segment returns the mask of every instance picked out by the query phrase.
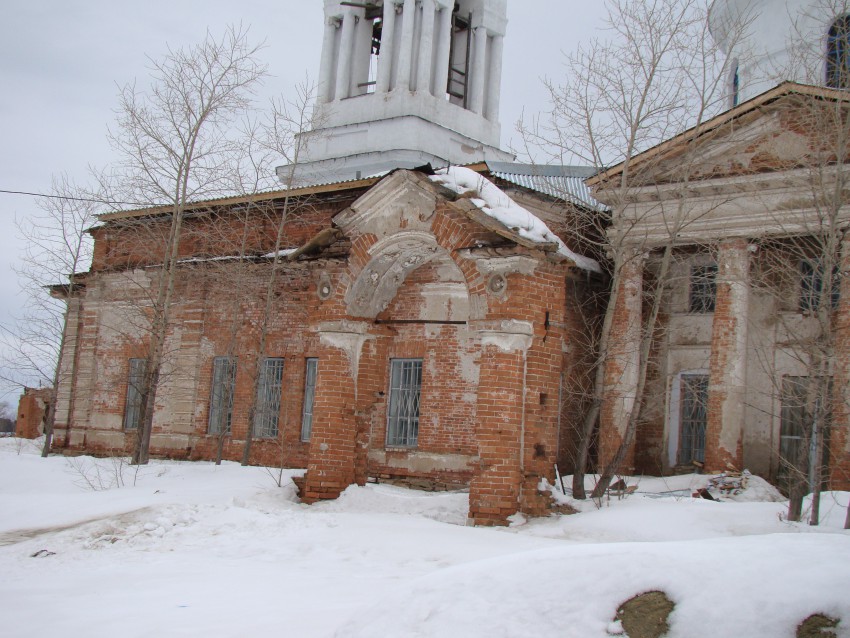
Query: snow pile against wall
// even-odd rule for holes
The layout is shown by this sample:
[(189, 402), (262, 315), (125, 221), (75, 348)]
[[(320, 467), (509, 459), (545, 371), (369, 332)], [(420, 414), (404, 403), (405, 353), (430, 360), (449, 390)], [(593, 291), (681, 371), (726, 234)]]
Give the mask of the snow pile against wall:
[(594, 272), (601, 272), (599, 264), (594, 260), (577, 254), (570, 250), (559, 237), (552, 232), (544, 222), (516, 202), (494, 184), (473, 170), (462, 167), (451, 167), (437, 171), (430, 179), (460, 195), (473, 193), (478, 196), (469, 200), (486, 214), (511, 229), (517, 232), (524, 238), (539, 243), (556, 243), (559, 247), (558, 253), (574, 262), (580, 268)]

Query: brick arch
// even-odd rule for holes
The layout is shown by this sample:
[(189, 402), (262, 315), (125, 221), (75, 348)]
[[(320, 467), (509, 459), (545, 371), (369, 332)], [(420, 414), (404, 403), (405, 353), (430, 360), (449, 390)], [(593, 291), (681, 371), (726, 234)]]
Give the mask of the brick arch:
[(409, 275), (414, 271), (427, 264), (442, 265), (447, 266), (447, 282), (463, 284), (468, 299), (469, 295), (465, 272), (453, 260), (451, 253), (438, 243), (437, 239), (430, 233), (422, 231), (403, 231), (373, 243), (368, 249), (369, 259), (355, 276), (346, 296), (347, 311), (350, 316), (374, 319), (391, 303)]

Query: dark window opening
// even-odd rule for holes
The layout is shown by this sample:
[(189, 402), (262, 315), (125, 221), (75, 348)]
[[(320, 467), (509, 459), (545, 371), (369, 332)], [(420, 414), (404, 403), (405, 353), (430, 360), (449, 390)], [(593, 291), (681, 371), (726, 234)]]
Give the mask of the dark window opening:
[(422, 374), (422, 359), (396, 359), (391, 361), (390, 380), (390, 393), (388, 413), (387, 440), (387, 447), (416, 447), (418, 443), (419, 414)]
[[(837, 308), (840, 296), (840, 274), (837, 266), (833, 268), (831, 281), (824, 276), (824, 267), (820, 259), (813, 259), (800, 261), (800, 288), (799, 307), (801, 312), (816, 312), (820, 307), (822, 297), (828, 297), (832, 309)], [(830, 287), (826, 291), (824, 286)]]
[(284, 362), (284, 358), (268, 358), (263, 361), (258, 382), (253, 435), (259, 438), (273, 438), (278, 435), (279, 417), (281, 403), (282, 379)]
[[(831, 415), (830, 402), (832, 384), (830, 379), (824, 379), (823, 382), (811, 383), (809, 377), (787, 376), (783, 379), (781, 401), (779, 463), (777, 473), (777, 484), (787, 495), (795, 483), (802, 482), (812, 489), (816, 468), (815, 464), (818, 434), (824, 434), (823, 454), (821, 461), (823, 469), (827, 467), (829, 456), (829, 427)], [(828, 473), (824, 471), (823, 478), (826, 483)]]
[(679, 464), (684, 465), (689, 465), (696, 461), (704, 464), (705, 457), (705, 449), (709, 376), (702, 374), (683, 374), (680, 378), (680, 401), (681, 405), (680, 414), (680, 431)]
[(134, 430), (139, 428), (142, 409), (144, 380), (146, 369), (146, 359), (140, 358), (131, 358), (129, 362), (128, 383), (126, 397), (124, 420), (124, 428), (127, 430)]
[(733, 73), (732, 80), (732, 105), (733, 107), (737, 106), (740, 102), (740, 84), (739, 67), (740, 66), (736, 65)]
[(694, 313), (710, 313), (715, 311), (716, 297), (716, 280), (718, 269), (716, 265), (708, 265), (704, 266), (693, 266), (691, 269), (689, 303), (689, 312)]
[(847, 89), (850, 85), (850, 14), (840, 17), (834, 21), (828, 33), (826, 64), (826, 85), (833, 88)]
[(469, 72), (472, 41), (472, 31), (470, 27), (472, 17), (471, 12), (467, 18), (459, 16), (459, 8), (457, 4), (452, 15), (451, 28), (451, 45), (450, 49), (448, 83), (446, 91), (451, 102), (466, 108), (468, 107)]
[(236, 359), (231, 357), (215, 357), (213, 368), (213, 377), (210, 402), (209, 425), (209, 434), (230, 434), (231, 426), (236, 374)]
[(318, 358), (306, 358), (305, 384), (302, 414), (301, 440), (305, 442), (309, 441), (311, 437), (312, 429), (315, 396), (318, 362)]

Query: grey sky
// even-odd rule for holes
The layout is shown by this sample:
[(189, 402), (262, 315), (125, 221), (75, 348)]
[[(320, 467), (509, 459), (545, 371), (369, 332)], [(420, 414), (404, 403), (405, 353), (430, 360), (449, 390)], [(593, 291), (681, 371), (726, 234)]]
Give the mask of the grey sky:
[[(112, 155), (105, 137), (106, 127), (112, 122), (118, 84), (145, 80), (146, 55), (160, 57), (168, 44), (174, 47), (202, 40), (207, 29), (218, 35), (227, 24), (240, 23), (250, 26), (251, 39), (267, 43), (261, 55), (273, 76), (266, 82), (269, 94), (285, 93), (300, 79), (317, 76), (322, 34), (322, 0), (229, 0), (146, 0), (142, 3), (110, 0), (4, 0), (0, 32), (0, 189), (45, 192), (50, 188), (51, 175), (65, 172), (79, 183), (87, 180), (87, 167), (108, 165)], [(503, 147), (509, 146), (518, 117), (545, 109), (546, 95), (540, 77), (563, 78), (565, 51), (571, 51), (600, 26), (603, 7), (601, 0), (508, 0), (509, 24), (506, 41), (501, 121)], [(20, 256), (21, 242), (13, 219), (31, 214), (37, 203), (31, 198), (0, 194), (0, 322), (7, 322), (16, 302), (17, 283), (11, 266)]]

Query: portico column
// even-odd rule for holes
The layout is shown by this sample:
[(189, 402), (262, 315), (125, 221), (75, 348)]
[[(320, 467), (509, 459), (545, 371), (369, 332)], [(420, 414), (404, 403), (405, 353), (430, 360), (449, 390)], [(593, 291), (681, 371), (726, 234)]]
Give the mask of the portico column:
[(735, 239), (719, 244), (717, 252), (717, 272), (715, 308), (713, 321), (707, 413), (705, 467), (708, 472), (722, 472), (730, 465), (739, 470), (743, 470), (743, 453), (742, 434), (745, 417), (746, 393), (746, 369), (749, 310), (749, 253), (747, 241), (743, 239)]
[(435, 0), (421, 0), (422, 14), (422, 19), (421, 38), (419, 46), (419, 54), (417, 75), (416, 82), (416, 90), (419, 92), (426, 92), (430, 93), (433, 61), (434, 29), (436, 17)]
[(491, 51), (490, 74), (487, 86), (487, 98), (486, 103), (485, 118), (494, 123), (498, 121), (499, 116), (503, 57), (504, 36), (494, 36), (492, 43)]
[(357, 456), (357, 427), (355, 415), (357, 379), (361, 352), (364, 344), (375, 337), (368, 334), (368, 324), (361, 322), (338, 321), (321, 324), (318, 330), (321, 345), (318, 364), (312, 428), (308, 460), (308, 466), (302, 500), (307, 503), (335, 498), (356, 480), (355, 468)]
[(409, 90), (412, 71), (414, 36), (415, 15), (416, 5), (415, 0), (405, 0), (404, 3), (402, 17), (402, 35), (400, 45), (397, 79), (397, 88), (404, 90)]
[[(600, 415), (599, 450), (599, 465), (604, 468), (612, 461), (625, 437), (628, 424), (635, 406), (640, 362), (640, 347), (642, 332), (642, 298), (643, 276), (646, 254), (636, 250), (626, 250), (621, 258), (622, 264), (619, 269), (615, 305), (604, 364), (604, 389)], [(634, 440), (632, 442), (620, 469), (624, 472), (631, 472), (634, 467)]]
[(395, 54), (394, 47), (394, 43), (396, 20), (396, 3), (392, 0), (386, 0), (383, 9), (383, 19), (381, 39), (381, 47), (378, 62), (378, 75), (376, 87), (376, 93), (384, 93), (388, 92), (390, 88), (393, 60)]
[(451, 42), (451, 30), (452, 8), (444, 6), (439, 13), (439, 31), (433, 81), (433, 87), (432, 91), (435, 96), (439, 98), (444, 98), (447, 90), (450, 60)]
[(485, 83), (486, 62), (487, 56), (486, 48), (488, 37), (487, 28), (480, 26), (474, 29), (474, 37), (473, 56), (471, 74), (471, 91), (469, 103), (469, 109), (478, 114), (483, 114)]
[(333, 18), (326, 21), (321, 57), (318, 92), (318, 103), (328, 103), (332, 98), (334, 59), (334, 46), (338, 24), (337, 19)]
[(532, 343), (533, 328), (529, 322), (508, 320), (499, 322), (482, 322), (477, 328), (481, 344), (480, 372), (476, 418), (476, 436), (481, 466), (470, 483), (470, 522), (477, 525), (505, 525), (508, 517), (519, 510), (519, 501), (522, 482), (522, 452), (524, 420), (524, 391), (526, 354)]
[(841, 246), (840, 277), (840, 294), (838, 306), (834, 315), (834, 330), (835, 334), (832, 420), (830, 436), (830, 451), (829, 466), (831, 490), (850, 491), (850, 233), (845, 233)]
[(350, 96), (350, 90), (352, 70), (352, 51), (355, 26), (355, 15), (351, 12), (347, 11), (343, 16), (342, 31), (340, 42), (340, 46), (337, 59), (337, 68), (335, 94), (335, 100), (345, 99)]

